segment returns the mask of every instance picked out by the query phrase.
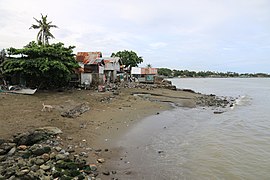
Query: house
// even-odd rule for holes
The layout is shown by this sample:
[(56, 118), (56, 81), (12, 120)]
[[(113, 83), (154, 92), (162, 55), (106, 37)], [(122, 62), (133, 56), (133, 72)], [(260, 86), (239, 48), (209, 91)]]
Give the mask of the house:
[(131, 75), (135, 78), (140, 82), (145, 83), (154, 83), (154, 75), (155, 77), (158, 73), (158, 69), (156, 68), (146, 68), (136, 67), (132, 67), (131, 70)]
[(120, 58), (118, 57), (104, 57), (103, 59), (105, 64), (104, 68), (104, 72), (106, 79), (107, 82), (115, 82), (117, 79), (117, 72), (120, 72)]
[(80, 75), (80, 84), (86, 87), (91, 85), (89, 84), (96, 85), (103, 84), (104, 82), (105, 75), (104, 74), (104, 61), (100, 58), (102, 57), (102, 53), (100, 52), (78, 52), (76, 56), (76, 59), (80, 66), (81, 66)]
[(96, 85), (104, 84), (106, 82), (116, 82), (117, 78), (117, 74), (120, 70), (120, 58), (118, 57), (102, 57), (102, 53), (100, 52), (78, 52), (76, 58), (77, 61), (83, 70), (79, 71), (81, 85), (87, 86), (89, 85), (90, 87), (90, 84), (95, 86)]

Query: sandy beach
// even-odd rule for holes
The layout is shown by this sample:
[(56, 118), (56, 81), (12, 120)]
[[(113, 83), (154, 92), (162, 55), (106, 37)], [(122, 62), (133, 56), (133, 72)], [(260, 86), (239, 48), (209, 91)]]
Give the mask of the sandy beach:
[[(60, 92), (48, 92), (42, 91), (38, 92), (34, 95), (23, 95), (4, 93), (0, 93), (0, 125), (0, 137), (3, 139), (11, 139), (14, 134), (21, 133), (37, 128), (51, 126), (61, 129), (64, 133), (60, 135), (63, 147), (71, 146), (75, 147), (75, 153), (80, 153), (85, 152), (88, 163), (96, 163), (97, 158), (105, 158), (105, 163), (98, 164), (99, 173), (98, 177), (102, 179), (111, 179), (109, 175), (104, 175), (102, 172), (107, 169), (106, 164), (109, 159), (118, 154), (117, 149), (110, 149), (107, 142), (113, 143), (113, 141), (129, 130), (135, 124), (145, 117), (152, 115), (157, 115), (162, 111), (171, 109), (173, 104), (177, 106), (193, 108), (198, 105), (204, 105), (204, 102), (213, 102), (215, 96), (209, 96), (181, 90), (175, 91), (162, 88), (147, 89), (135, 88), (120, 88), (117, 93), (109, 92), (99, 92), (92, 90), (71, 90)], [(69, 118), (61, 116), (62, 113), (81, 104), (85, 104), (91, 109), (75, 118)], [(43, 103), (53, 107), (52, 111), (41, 111)]]

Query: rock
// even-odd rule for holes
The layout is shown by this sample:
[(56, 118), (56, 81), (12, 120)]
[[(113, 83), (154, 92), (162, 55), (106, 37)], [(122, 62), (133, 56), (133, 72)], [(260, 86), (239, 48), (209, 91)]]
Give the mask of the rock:
[(130, 171), (126, 171), (125, 174), (128, 175), (132, 174), (132, 172)]
[(114, 90), (113, 95), (119, 95), (120, 94), (119, 91), (115, 91)]
[(23, 170), (16, 172), (17, 177), (18, 176), (22, 176), (28, 174), (30, 172), (29, 169), (23, 169)]
[(42, 176), (42, 180), (51, 180), (50, 176)]
[(37, 171), (40, 167), (41, 166), (35, 165), (34, 165), (30, 167), (31, 171)]
[(92, 171), (96, 171), (97, 170), (97, 166), (94, 164), (90, 164), (89, 166)]
[(25, 145), (21, 145), (16, 148), (19, 150), (26, 150), (27, 148), (27, 146)]
[(3, 145), (1, 144), (6, 143), (6, 140), (1, 138), (0, 139), (0, 145)]
[(14, 143), (2, 143), (0, 146), (0, 155), (4, 155), (8, 153), (12, 148), (16, 146), (16, 144)]
[(0, 149), (0, 155), (5, 155), (6, 154), (6, 150), (4, 149)]
[(62, 148), (58, 146), (54, 148), (56, 149), (55, 150), (58, 152), (59, 152), (63, 149)]
[(45, 162), (49, 160), (50, 159), (50, 155), (46, 153), (44, 153), (43, 155), (42, 153), (42, 158)]
[(66, 156), (63, 154), (57, 154), (55, 157), (56, 160), (62, 160), (66, 159)]
[(108, 171), (103, 171), (102, 174), (108, 176), (110, 175), (110, 172)]
[(12, 148), (12, 150), (11, 148), (7, 154), (9, 156), (11, 156), (15, 154), (17, 148), (15, 147)]
[(63, 154), (65, 154), (67, 152), (63, 149), (58, 153)]
[(67, 137), (68, 140), (73, 140), (73, 138), (71, 137)]
[(63, 174), (62, 172), (57, 171), (53, 171), (52, 174), (53, 178), (61, 177)]
[(13, 167), (9, 167), (5, 169), (5, 173), (4, 176), (9, 178), (10, 177), (15, 174), (16, 170), (16, 167), (12, 166)]
[(53, 151), (50, 155), (50, 159), (55, 159), (56, 155)]
[(75, 107), (74, 108), (62, 113), (61, 116), (69, 118), (73, 118), (77, 117), (86, 112), (90, 110), (90, 107), (84, 103), (81, 104)]
[(62, 134), (63, 133), (59, 128), (55, 127), (44, 127), (36, 129), (38, 131), (42, 131), (47, 133), (48, 134), (53, 135)]
[(42, 147), (38, 145), (33, 145), (30, 149), (31, 151), (34, 155), (39, 156), (45, 153), (49, 153), (51, 150), (52, 149), (48, 146)]
[(50, 136), (49, 134), (44, 131), (40, 131), (42, 130), (38, 131), (34, 131), (32, 132), (28, 131), (30, 132), (20, 134), (14, 137), (13, 141), (18, 145), (33, 145), (41, 141), (41, 140), (45, 140), (49, 138)]
[(104, 158), (101, 158), (97, 159), (97, 162), (100, 163), (104, 163), (105, 161), (105, 159)]
[(46, 162), (42, 159), (38, 159), (40, 158), (36, 159), (35, 164), (37, 165), (41, 165), (45, 163)]
[(36, 172), (39, 177), (41, 177), (42, 180), (43, 178), (42, 179), (43, 175), (44, 177), (45, 171), (41, 169), (38, 169), (37, 172)]
[(45, 171), (47, 171), (52, 168), (48, 165), (44, 165), (44, 164), (40, 166), (41, 169)]
[(4, 180), (6, 178), (0, 174), (0, 180)]
[(221, 114), (225, 112), (223, 111), (215, 111), (212, 113), (217, 114)]
[[(84, 151), (81, 156), (70, 155), (70, 152), (74, 152), (73, 146), (69, 145), (67, 151), (66, 151), (60, 147), (54, 147), (54, 142), (58, 141), (64, 146), (63, 142), (61, 142), (62, 139), (58, 136), (51, 135), (59, 131), (52, 131), (53, 133), (46, 132), (44, 129), (40, 129), (37, 131), (33, 131), (19, 134), (14, 136), (15, 143), (6, 143), (9, 141), (6, 141), (0, 144), (0, 152), (4, 155), (0, 155), (0, 180), (5, 179), (16, 180), (23, 179), (21, 180), (32, 179), (76, 179), (80, 180), (89, 179), (89, 178), (94, 179), (98, 174), (97, 165), (93, 164), (87, 165), (84, 158), (88, 155)], [(102, 157), (98, 161), (101, 163), (105, 161)], [(56, 151), (50, 152), (53, 147)], [(32, 136), (34, 140), (29, 139)], [(40, 134), (40, 132), (44, 132), (44, 134)], [(35, 134), (39, 137), (34, 137)], [(49, 139), (45, 140), (44, 137)]]
[(67, 151), (68, 153), (72, 153), (76, 151), (75, 150), (71, 148), (70, 147)]
[[(6, 158), (6, 156), (2, 155), (0, 157), (0, 162), (4, 161)], [(1, 169), (1, 165), (0, 167)]]

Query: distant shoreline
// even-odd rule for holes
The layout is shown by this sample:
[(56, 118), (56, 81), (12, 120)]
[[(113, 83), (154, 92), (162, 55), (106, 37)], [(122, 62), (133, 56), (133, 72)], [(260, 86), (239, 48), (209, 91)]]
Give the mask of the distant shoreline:
[(256, 77), (260, 78), (265, 77), (270, 77), (270, 74), (268, 73), (245, 73), (229, 72), (223, 73), (225, 72), (207, 71), (198, 71), (180, 70), (172, 70), (168, 68), (158, 68), (158, 74), (161, 75), (168, 77), (189, 77), (194, 78), (198, 77), (203, 78), (208, 77), (217, 78), (215, 77), (222, 78), (228, 78), (235, 77), (245, 78)]

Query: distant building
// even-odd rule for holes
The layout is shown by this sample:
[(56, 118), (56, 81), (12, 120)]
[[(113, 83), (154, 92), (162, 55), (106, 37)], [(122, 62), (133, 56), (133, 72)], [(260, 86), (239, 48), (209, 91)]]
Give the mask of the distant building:
[(120, 58), (118, 57), (104, 57), (103, 59), (105, 64), (104, 69), (104, 71), (107, 82), (115, 82), (117, 78), (117, 72), (120, 72)]
[(131, 75), (136, 78), (139, 82), (148, 83), (154, 83), (154, 75), (155, 77), (158, 73), (158, 69), (156, 68), (146, 68), (136, 67), (132, 67), (131, 70)]

